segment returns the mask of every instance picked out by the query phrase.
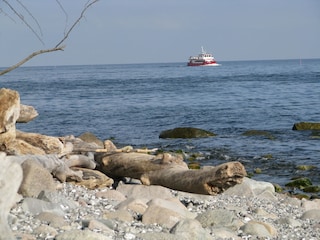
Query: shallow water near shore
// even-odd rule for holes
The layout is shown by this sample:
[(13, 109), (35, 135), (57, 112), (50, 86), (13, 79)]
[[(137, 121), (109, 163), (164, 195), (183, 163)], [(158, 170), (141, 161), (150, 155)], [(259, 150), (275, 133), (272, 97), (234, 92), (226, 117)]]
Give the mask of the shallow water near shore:
[[(34, 106), (39, 113), (38, 119), (26, 124), (18, 124), (17, 128), (24, 131), (41, 133), (54, 136), (79, 135), (88, 130), (102, 139), (113, 138), (116, 146), (131, 145), (137, 147), (160, 148), (166, 151), (173, 150), (182, 150), (187, 153), (201, 153), (196, 161), (203, 165), (215, 165), (229, 161), (241, 161), (249, 173), (258, 168), (262, 169), (262, 174), (254, 174), (253, 179), (267, 181), (283, 185), (295, 176), (308, 176), (315, 185), (320, 185), (319, 169), (320, 165), (320, 134), (309, 131), (292, 131), (292, 125), (297, 122), (320, 122), (319, 110), (320, 106), (320, 59), (308, 60), (246, 61), (224, 62), (218, 67), (188, 67), (183, 63), (70, 66), (30, 67), (22, 67), (0, 78), (0, 87), (10, 88), (19, 91), (22, 104)], [(159, 139), (159, 132), (176, 127), (195, 127), (213, 131), (218, 136), (204, 139)], [(241, 134), (249, 130), (262, 130), (272, 134), (272, 139), (265, 136), (245, 136)], [(307, 171), (297, 170), (297, 165), (312, 165), (317, 168)]]

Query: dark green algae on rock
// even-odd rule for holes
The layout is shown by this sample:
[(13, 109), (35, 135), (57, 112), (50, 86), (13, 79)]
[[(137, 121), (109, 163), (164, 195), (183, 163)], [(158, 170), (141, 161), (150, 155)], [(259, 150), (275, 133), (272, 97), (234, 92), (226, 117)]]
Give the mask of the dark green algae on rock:
[(318, 122), (298, 122), (300, 123), (295, 123), (292, 128), (292, 130), (320, 130), (320, 123)]
[(197, 128), (189, 127), (178, 127), (180, 128), (176, 128), (168, 130), (162, 131), (159, 136), (159, 138), (203, 138), (217, 136), (214, 133), (209, 131)]

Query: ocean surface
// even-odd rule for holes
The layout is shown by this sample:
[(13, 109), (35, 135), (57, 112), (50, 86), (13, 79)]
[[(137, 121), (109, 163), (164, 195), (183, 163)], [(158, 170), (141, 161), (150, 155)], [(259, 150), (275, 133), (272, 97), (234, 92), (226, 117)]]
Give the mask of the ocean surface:
[[(320, 185), (320, 133), (308, 131), (292, 131), (293, 124), (299, 122), (320, 122), (320, 59), (305, 60), (248, 61), (222, 62), (220, 67), (187, 67), (185, 63), (134, 64), (114, 65), (62, 66), (36, 67), (22, 67), (12, 72), (0, 77), (0, 87), (10, 88), (19, 91), (22, 104), (34, 106), (40, 114), (35, 120), (26, 124), (17, 124), (17, 128), (24, 131), (33, 132), (54, 136), (77, 135), (90, 131), (103, 140), (112, 138), (117, 146), (131, 145), (137, 147), (159, 148), (168, 151), (182, 150), (188, 155), (196, 153), (199, 157), (195, 160), (202, 165), (215, 165), (230, 161), (239, 161), (244, 164), (248, 172), (252, 173), (258, 167), (263, 173), (253, 175), (253, 179), (269, 181), (283, 185), (295, 176), (308, 176), (315, 185)], [(159, 139), (159, 132), (178, 127), (194, 127), (216, 132), (216, 137), (200, 139)], [(244, 136), (243, 133), (250, 130), (261, 130), (271, 134), (272, 138), (264, 136)], [(317, 167), (309, 171), (297, 170), (297, 165), (312, 165)]]

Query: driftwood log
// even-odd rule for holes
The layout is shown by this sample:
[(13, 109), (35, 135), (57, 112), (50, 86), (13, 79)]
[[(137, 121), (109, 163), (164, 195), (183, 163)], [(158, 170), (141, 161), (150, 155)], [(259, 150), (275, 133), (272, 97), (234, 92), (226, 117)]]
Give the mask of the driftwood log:
[(110, 177), (117, 178), (129, 177), (130, 178), (140, 179), (143, 184), (148, 185), (159, 185), (173, 189), (192, 193), (216, 195), (222, 192), (228, 188), (242, 182), (242, 178), (246, 176), (246, 171), (243, 165), (239, 162), (229, 162), (215, 167), (196, 170), (189, 169), (182, 156), (166, 153), (155, 155), (133, 152), (126, 153), (122, 152), (115, 152), (113, 153), (96, 153), (95, 158), (98, 169)]

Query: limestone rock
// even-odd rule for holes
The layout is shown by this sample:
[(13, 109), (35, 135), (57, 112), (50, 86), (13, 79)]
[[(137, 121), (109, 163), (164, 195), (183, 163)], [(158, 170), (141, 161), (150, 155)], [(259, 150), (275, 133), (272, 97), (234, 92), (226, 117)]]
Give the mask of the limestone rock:
[(23, 140), (28, 143), (34, 146), (44, 150), (46, 154), (57, 154), (61, 153), (64, 149), (64, 146), (62, 142), (56, 137), (48, 136), (35, 133), (28, 133), (20, 131), (17, 131), (16, 138), (19, 139)]
[(176, 235), (177, 239), (198, 239), (207, 240), (212, 239), (212, 237), (209, 232), (208, 230), (204, 229), (198, 221), (194, 219), (185, 219), (180, 221), (172, 228), (170, 232)]
[(270, 200), (275, 198), (274, 193), (275, 195), (275, 190), (273, 185), (269, 182), (257, 181), (245, 177), (244, 179), (243, 177), (243, 182), (232, 187), (226, 190), (223, 194), (228, 195), (248, 196), (246, 197), (252, 196), (261, 198), (270, 199)]
[(20, 110), (20, 98), (18, 92), (17, 92), (13, 90), (3, 88), (1, 89), (0, 90), (0, 122), (0, 150), (6, 151), (6, 145), (12, 141), (16, 138), (16, 134), (15, 131), (16, 129), (15, 124), (18, 118), (19, 118)]
[(56, 187), (56, 185), (50, 172), (45, 168), (35, 161), (31, 160), (27, 160), (22, 163), (23, 175), (23, 180), (19, 189), (19, 193), (23, 195), (25, 197), (38, 197), (38, 196), (40, 192), (45, 190), (50, 191), (55, 191)]
[(230, 229), (237, 230), (237, 227), (238, 223), (236, 223), (236, 218), (235, 214), (231, 211), (223, 209), (218, 209), (214, 210), (208, 210), (200, 214), (196, 217), (196, 220), (198, 220), (204, 228), (211, 227), (229, 227)]
[(34, 107), (26, 105), (20, 104), (20, 113), (19, 117), (16, 122), (19, 123), (27, 123), (31, 121), (38, 116), (38, 112), (36, 111)]
[(8, 217), (10, 209), (14, 205), (18, 189), (21, 183), (22, 179), (22, 170), (20, 164), (14, 163), (7, 159), (5, 153), (0, 152), (0, 240), (4, 236), (6, 236), (6, 240), (11, 240), (15, 239), (12, 233), (8, 224)]
[(181, 202), (177, 201), (174, 199), (170, 200), (158, 199), (152, 199), (148, 204), (148, 208), (142, 217), (142, 222), (145, 224), (152, 224), (156, 223), (167, 227), (172, 228), (175, 224), (181, 220), (188, 218), (192, 219), (195, 218), (195, 214), (188, 211), (188, 210)]
[(302, 214), (301, 219), (311, 219), (320, 220), (320, 210), (318, 209), (311, 209), (313, 210), (309, 210), (303, 213), (303, 216)]
[(121, 192), (123, 194), (128, 197), (139, 198), (143, 198), (151, 200), (153, 198), (161, 198), (165, 199), (173, 197), (172, 196), (171, 191), (167, 188), (160, 186), (152, 186), (138, 185), (122, 184), (118, 186), (117, 191)]
[(277, 232), (275, 228), (271, 225), (267, 223), (260, 222), (254, 221), (250, 221), (244, 225), (240, 228), (244, 233), (249, 234), (262, 238), (271, 238), (276, 236), (277, 234)]
[(159, 138), (202, 138), (215, 136), (217, 134), (212, 133), (212, 132), (197, 128), (187, 127), (182, 127), (180, 128), (176, 128), (168, 130), (162, 131), (159, 136)]
[(86, 240), (112, 240), (113, 238), (108, 236), (104, 236), (103, 234), (98, 233), (88, 230), (71, 230), (58, 234), (55, 239), (56, 240), (77, 240), (81, 239)]
[(9, 153), (12, 155), (28, 155), (26, 154), (35, 155), (45, 155), (45, 151), (26, 142), (20, 139), (16, 139), (9, 144), (8, 143), (6, 151), (9, 155)]

